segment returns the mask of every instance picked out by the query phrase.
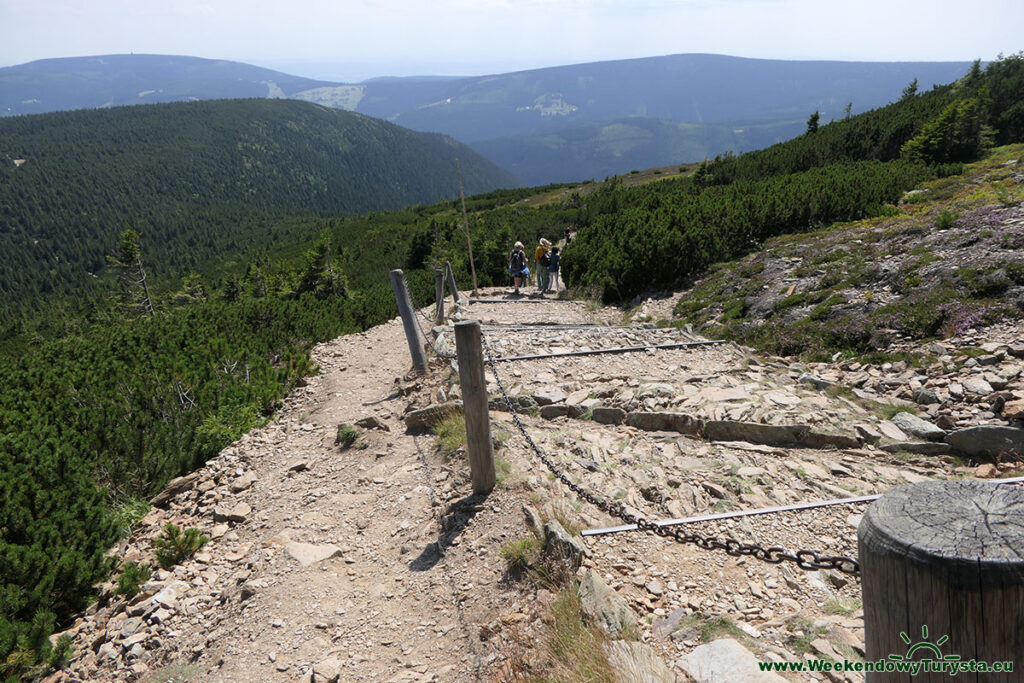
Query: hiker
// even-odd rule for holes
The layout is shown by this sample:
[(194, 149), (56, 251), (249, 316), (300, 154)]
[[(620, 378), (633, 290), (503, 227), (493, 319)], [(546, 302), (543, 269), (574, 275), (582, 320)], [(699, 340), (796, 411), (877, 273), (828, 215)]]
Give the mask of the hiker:
[(516, 296), (520, 293), (519, 289), (524, 277), (528, 283), (530, 274), (527, 264), (527, 260), (524, 246), (522, 242), (517, 241), (513, 249), (510, 253), (508, 261), (508, 270), (513, 275)]
[(550, 263), (550, 257), (549, 255), (551, 244), (546, 238), (541, 238), (535, 252), (535, 260), (537, 264), (537, 288), (542, 293), (547, 292), (549, 283), (548, 270)]
[(548, 271), (550, 290), (557, 293), (559, 286), (560, 251), (559, 247), (553, 246), (550, 255), (550, 262), (547, 269)]
[(566, 246), (571, 242), (572, 238), (570, 227), (567, 226), (564, 231), (564, 240)]

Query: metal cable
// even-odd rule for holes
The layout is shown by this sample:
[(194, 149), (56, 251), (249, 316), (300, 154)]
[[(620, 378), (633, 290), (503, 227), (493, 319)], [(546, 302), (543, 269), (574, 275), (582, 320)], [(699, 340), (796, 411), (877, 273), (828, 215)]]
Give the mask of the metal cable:
[(604, 512), (642, 530), (686, 544), (693, 544), (707, 550), (723, 550), (730, 556), (749, 556), (773, 564), (788, 561), (805, 570), (831, 569), (859, 577), (859, 564), (855, 559), (845, 556), (823, 556), (813, 550), (800, 550), (790, 554), (785, 548), (777, 546), (766, 547), (755, 543), (743, 543), (730, 537), (707, 536), (696, 533), (687, 533), (678, 528), (660, 526), (655, 522), (628, 512), (620, 502), (610, 502), (570, 480), (564, 471), (542, 452), (527, 431), (497, 372), (497, 367), (486, 336), (481, 332), (481, 340), (497, 385), (516, 426), (534, 453), (558, 479), (578, 496)]

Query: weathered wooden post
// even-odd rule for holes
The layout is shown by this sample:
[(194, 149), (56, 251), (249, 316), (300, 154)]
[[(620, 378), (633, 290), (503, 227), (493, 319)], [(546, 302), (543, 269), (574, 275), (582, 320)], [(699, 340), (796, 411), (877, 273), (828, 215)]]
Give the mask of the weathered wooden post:
[(459, 304), (461, 300), (461, 297), (455, 280), (450, 262), (445, 261), (445, 268), (448, 285), (453, 295), (453, 300), (455, 304)]
[(479, 321), (471, 320), (454, 324), (457, 357), (467, 437), (467, 449), (471, 472), (473, 493), (487, 493), (494, 489), (496, 478), (489, 420), (488, 399), (481, 343), (481, 333)]
[(415, 317), (416, 313), (413, 307), (403, 271), (399, 269), (390, 271), (390, 281), (395, 294), (406, 337), (416, 372), (421, 375), (425, 375), (427, 371), (427, 365), (425, 355), (418, 338)]
[(435, 295), (436, 299), (435, 318), (435, 325), (442, 325), (444, 322), (444, 289), (445, 275), (443, 270), (438, 268), (434, 270), (435, 278)]
[[(884, 665), (885, 672), (867, 672), (868, 682), (976, 680), (1009, 682), (1022, 680), (1024, 668), (1024, 490), (1017, 486), (970, 481), (930, 481), (897, 488), (874, 502), (862, 519), (858, 532), (866, 640), (866, 665)], [(1002, 671), (975, 676), (981, 665), (999, 666)], [(956, 679), (949, 678), (952, 666), (974, 668), (960, 669)], [(1005, 662), (1012, 662), (1013, 671), (1006, 671)], [(921, 668), (915, 676), (912, 668), (915, 664)]]

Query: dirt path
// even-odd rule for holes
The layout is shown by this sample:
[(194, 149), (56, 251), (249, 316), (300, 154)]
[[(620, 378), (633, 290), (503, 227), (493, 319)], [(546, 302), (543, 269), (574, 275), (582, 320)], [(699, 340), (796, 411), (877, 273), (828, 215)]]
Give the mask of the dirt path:
[[(413, 380), (402, 326), (397, 320), (317, 346), (312, 355), (322, 371), (290, 395), (273, 422), (246, 435), (196, 473), (172, 485), (167, 504), (155, 507), (128, 540), (113, 550), (124, 561), (152, 562), (152, 541), (166, 522), (201, 529), (213, 541), (173, 571), (157, 571), (138, 598), (125, 602), (107, 584), (98, 603), (70, 630), (78, 656), (60, 680), (227, 681), (470, 681), (510, 679), (510, 665), (542, 647), (545, 609), (553, 597), (543, 585), (510, 581), (501, 548), (527, 535), (523, 505), (581, 528), (615, 525), (619, 521), (580, 500), (555, 479), (521, 438), (509, 412), (491, 411), (501, 473), (494, 494), (472, 498), (464, 452), (443, 454), (434, 436), (407, 433), (402, 417), (406, 410), (458, 397), (452, 373), (438, 360), (428, 378)], [(762, 358), (732, 344), (663, 349), (654, 346), (693, 338), (675, 329), (621, 328), (623, 313), (579, 302), (522, 300), (472, 304), (465, 314), (481, 321), (495, 357), (638, 345), (638, 352), (501, 362), (486, 371), (491, 396), (498, 396), (497, 376), (522, 409), (521, 420), (535, 442), (574, 482), (651, 520), (881, 492), (906, 482), (972, 474), (952, 459), (895, 457), (869, 444), (784, 449), (734, 440), (705, 440), (693, 434), (637, 428), (622, 421), (628, 411), (776, 424), (802, 423), (833, 437), (889, 427), (867, 407), (807, 383), (804, 367)], [(586, 538), (590, 567), (640, 616), (640, 636), (685, 680), (683, 659), (706, 639), (702, 625), (715, 624), (763, 659), (796, 660), (812, 649), (825, 657), (854, 656), (863, 649), (858, 583), (834, 572), (803, 572), (789, 565), (769, 565), (639, 533)], [(692, 530), (759, 543), (853, 555), (861, 507), (841, 507), (698, 524)], [(367, 420), (354, 447), (343, 449), (335, 443), (338, 426)], [(652, 319), (668, 313), (675, 298), (643, 303)], [(545, 405), (605, 411), (600, 416), (545, 412)], [(508, 290), (488, 290), (480, 298), (507, 297)]]

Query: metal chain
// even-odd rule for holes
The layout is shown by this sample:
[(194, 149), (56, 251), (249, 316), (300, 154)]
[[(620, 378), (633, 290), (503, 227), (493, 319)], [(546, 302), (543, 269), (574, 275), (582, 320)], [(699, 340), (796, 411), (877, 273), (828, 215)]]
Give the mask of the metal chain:
[(621, 503), (608, 501), (572, 481), (558, 465), (545, 455), (532, 439), (500, 379), (486, 335), (480, 334), (488, 362), (504, 401), (518, 429), (534, 453), (563, 484), (584, 500), (606, 513), (640, 529), (675, 541), (682, 544), (693, 544), (707, 550), (723, 550), (730, 556), (749, 556), (775, 565), (788, 561), (805, 570), (830, 569), (859, 577), (859, 564), (855, 559), (845, 556), (823, 556), (812, 550), (801, 550), (791, 553), (778, 546), (767, 547), (754, 543), (743, 543), (730, 537), (707, 536), (696, 533), (687, 533), (681, 529), (660, 525), (643, 517), (629, 513)]

